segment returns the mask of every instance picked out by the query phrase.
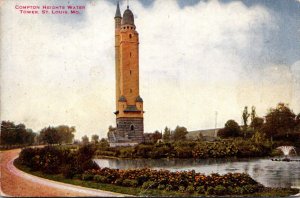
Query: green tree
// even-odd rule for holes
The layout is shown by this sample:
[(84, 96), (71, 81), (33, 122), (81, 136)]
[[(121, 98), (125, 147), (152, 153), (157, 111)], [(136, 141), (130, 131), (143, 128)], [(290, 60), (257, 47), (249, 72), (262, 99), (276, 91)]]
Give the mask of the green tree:
[(99, 142), (99, 136), (95, 134), (93, 135), (92, 136), (91, 140), (92, 138), (92, 142), (96, 143), (95, 144)]
[(250, 116), (250, 114), (248, 112), (248, 107), (246, 106), (245, 105), (244, 110), (242, 115), (243, 121), (243, 125), (244, 139), (246, 137), (246, 133), (248, 125), (248, 119)]
[(251, 123), (252, 123), (254, 119), (255, 119), (257, 115), (256, 114), (256, 110), (255, 106), (252, 106), (251, 109), (251, 115), (250, 113)]
[(296, 126), (296, 116), (293, 112), (288, 106), (288, 105), (283, 103), (279, 103), (276, 108), (271, 108), (265, 117), (266, 121), (263, 127), (263, 131), (266, 133), (267, 137), (270, 137), (271, 139), (278, 140), (286, 139), (287, 140), (293, 140), (293, 136), (294, 130)]
[(62, 140), (62, 138), (57, 129), (58, 128), (52, 127), (48, 126), (50, 127), (43, 128), (40, 132), (40, 140), (45, 143), (50, 144), (61, 144)]
[(102, 148), (108, 148), (109, 147), (109, 143), (108, 142), (105, 138), (101, 138), (100, 143), (99, 141), (99, 146)]
[(70, 127), (66, 125), (62, 125), (55, 127), (57, 131), (61, 137), (61, 142), (64, 143), (72, 143), (74, 138), (74, 134), (76, 131), (75, 127), (74, 126)]
[(155, 143), (160, 139), (162, 139), (162, 134), (158, 131), (154, 131), (156, 132), (152, 133), (150, 137), (151, 137), (151, 142)]
[(8, 121), (2, 121), (1, 124), (1, 145), (31, 145), (34, 143), (34, 139), (36, 135), (31, 129), (26, 129), (26, 127), (24, 124), (20, 124), (16, 125), (12, 122)]
[(173, 140), (176, 141), (186, 140), (186, 136), (188, 132), (187, 129), (188, 128), (177, 126), (174, 131), (172, 135)]
[(89, 142), (89, 137), (88, 139), (87, 135), (84, 135), (82, 138), (82, 143), (84, 144), (88, 144)]
[(163, 136), (163, 140), (166, 142), (170, 141), (171, 137), (171, 131), (169, 127), (168, 129), (167, 125), (164, 130)]
[(241, 132), (241, 131), (240, 127), (236, 121), (232, 120), (229, 120), (225, 123), (225, 127), (224, 128), (219, 130), (218, 132), (218, 136), (222, 137), (223, 138), (232, 137), (236, 137), (240, 136)]
[(260, 117), (257, 117), (253, 118), (253, 119), (250, 126), (252, 127), (254, 131), (259, 130), (263, 127), (264, 121), (264, 119)]

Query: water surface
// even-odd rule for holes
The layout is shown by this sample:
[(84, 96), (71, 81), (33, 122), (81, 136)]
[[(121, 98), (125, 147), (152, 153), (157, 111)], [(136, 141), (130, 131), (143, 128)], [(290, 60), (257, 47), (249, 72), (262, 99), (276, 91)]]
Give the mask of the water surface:
[[(126, 169), (141, 168), (146, 167), (156, 169), (166, 169), (172, 171), (177, 171), (196, 170), (194, 171), (207, 174), (214, 173), (224, 174), (230, 172), (245, 172), (249, 174), (252, 178), (264, 185), (270, 187), (283, 187), (300, 186), (300, 162), (291, 162), (273, 161), (267, 158), (254, 158), (250, 159), (95, 159), (95, 162), (101, 167), (107, 167), (117, 169)], [(293, 159), (300, 159), (294, 157)]]

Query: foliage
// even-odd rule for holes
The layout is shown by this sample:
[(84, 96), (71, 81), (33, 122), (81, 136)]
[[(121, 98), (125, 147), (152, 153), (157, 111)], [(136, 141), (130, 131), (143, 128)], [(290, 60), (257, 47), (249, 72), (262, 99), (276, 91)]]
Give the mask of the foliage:
[(267, 114), (266, 117), (266, 121), (262, 129), (264, 133), (266, 133), (267, 137), (270, 137), (274, 139), (272, 140), (283, 140), (281, 139), (290, 140), (300, 138), (300, 133), (294, 133), (297, 131), (294, 131), (297, 125), (297, 121), (296, 116), (293, 112), (288, 106), (288, 105), (283, 103), (279, 103), (276, 108), (271, 108)]
[(262, 128), (264, 123), (264, 119), (260, 117), (257, 117), (253, 118), (253, 119), (250, 126), (254, 129), (252, 130), (261, 130), (261, 128)]
[(186, 136), (188, 132), (187, 129), (188, 128), (177, 126), (174, 131), (172, 135), (172, 139), (175, 141), (181, 141), (186, 140)]
[(171, 140), (171, 132), (170, 128), (166, 127), (165, 127), (163, 135), (163, 137), (162, 137), (165, 142), (167, 142)]
[(1, 124), (1, 145), (32, 145), (36, 136), (36, 132), (35, 134), (31, 129), (26, 129), (26, 127), (24, 124), (20, 124), (16, 125), (12, 122), (8, 121), (2, 121)]
[(104, 148), (97, 147), (96, 155), (99, 156), (117, 157), (124, 158), (150, 158), (154, 159), (163, 158), (197, 158), (201, 159), (210, 158), (240, 157), (253, 157), (266, 156), (271, 153), (272, 144), (269, 140), (265, 138), (264, 134), (257, 131), (250, 139), (243, 139), (239, 138), (224, 140), (217, 141), (213, 142), (197, 141), (187, 141), (167, 142), (152, 144), (140, 144), (133, 147), (120, 147), (112, 148), (108, 147)]
[(71, 149), (63, 149), (56, 147), (51, 146), (47, 146), (42, 148), (26, 148), (21, 151), (19, 158), (19, 162), (23, 165), (29, 166), (32, 170), (39, 170), (45, 173), (50, 173), (52, 174), (57, 173), (61, 173), (67, 178), (72, 178), (76, 174), (83, 173), (86, 169), (96, 168), (97, 166), (92, 160), (95, 150), (90, 146), (84, 146), (73, 152)]
[[(83, 180), (88, 180), (92, 179), (91, 175), (94, 175), (93, 180), (97, 182), (116, 184), (127, 187), (141, 187), (144, 189), (151, 189), (168, 190), (166, 191), (175, 190), (181, 192), (193, 193), (195, 192), (202, 194), (214, 195), (237, 194), (244, 194), (258, 192), (262, 187), (262, 186), (245, 173), (230, 173), (223, 175), (216, 174), (206, 175), (193, 171), (171, 172), (167, 170), (154, 170), (146, 168), (140, 169), (121, 170), (105, 168), (94, 169), (85, 171), (82, 177)], [(112, 174), (114, 177), (109, 178)]]
[(225, 127), (222, 129), (218, 131), (218, 136), (222, 137), (223, 138), (232, 137), (236, 137), (240, 136), (241, 132), (241, 131), (240, 127), (236, 121), (232, 120), (228, 120), (225, 124)]
[(72, 127), (71, 127), (64, 125), (59, 125), (61, 126), (54, 127), (48, 126), (50, 127), (46, 127), (41, 130), (38, 138), (40, 143), (54, 144), (71, 143), (72, 143), (74, 138), (74, 134), (76, 130), (74, 126)]
[(82, 143), (86, 145), (87, 144), (89, 143), (89, 137), (88, 139), (87, 135), (84, 135), (82, 138)]
[(99, 136), (95, 134), (91, 136), (93, 137), (91, 138), (93, 143), (95, 143), (95, 144), (99, 142)]

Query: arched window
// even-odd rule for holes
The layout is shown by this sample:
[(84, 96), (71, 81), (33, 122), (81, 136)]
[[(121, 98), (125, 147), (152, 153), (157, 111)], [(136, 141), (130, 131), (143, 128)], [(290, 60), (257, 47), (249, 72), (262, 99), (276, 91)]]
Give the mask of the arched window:
[(131, 131), (134, 131), (134, 125), (131, 125), (130, 128)]
[(132, 89), (130, 89), (130, 93), (132, 93)]
[(132, 38), (132, 34), (129, 34), (129, 38), (131, 39)]

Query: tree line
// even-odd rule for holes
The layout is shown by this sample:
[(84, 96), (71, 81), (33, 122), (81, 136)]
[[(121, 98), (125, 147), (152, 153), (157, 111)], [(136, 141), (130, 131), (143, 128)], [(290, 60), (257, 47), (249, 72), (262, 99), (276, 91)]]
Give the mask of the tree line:
[(219, 130), (218, 135), (223, 138), (236, 137), (242, 137), (247, 138), (251, 137), (255, 135), (257, 136), (259, 135), (268, 138), (272, 141), (292, 141), (290, 142), (300, 141), (300, 112), (297, 116), (288, 105), (284, 103), (280, 103), (274, 108), (270, 108), (267, 113), (264, 117), (259, 117), (256, 113), (254, 105), (251, 109), (251, 112), (248, 111), (248, 107), (246, 106), (242, 114), (243, 124), (241, 127), (235, 120), (228, 120), (225, 125), (223, 129)]
[(4, 146), (17, 146), (15, 145), (23, 146), (37, 144), (59, 144), (66, 143), (64, 144), (73, 143), (74, 138), (74, 134), (76, 130), (74, 126), (70, 127), (66, 125), (62, 125), (54, 127), (51, 126), (43, 128), (39, 133), (33, 132), (33, 130), (28, 128), (23, 124), (16, 124), (10, 121), (1, 121), (1, 145)]

